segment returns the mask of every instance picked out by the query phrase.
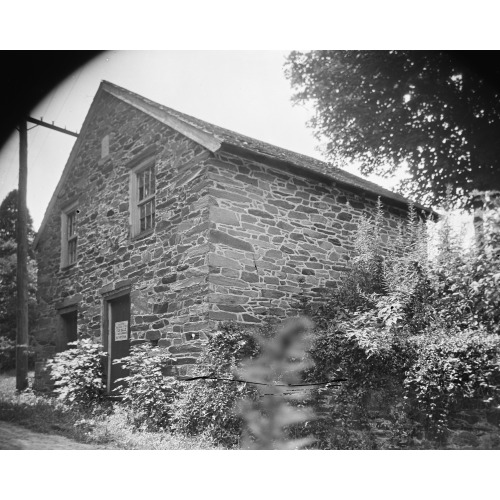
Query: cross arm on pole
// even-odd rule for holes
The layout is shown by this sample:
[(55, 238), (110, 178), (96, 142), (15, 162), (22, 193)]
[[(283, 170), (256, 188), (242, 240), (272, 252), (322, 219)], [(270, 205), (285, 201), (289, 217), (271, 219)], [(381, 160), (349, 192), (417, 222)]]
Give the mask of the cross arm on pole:
[(57, 126), (53, 124), (50, 124), (32, 117), (28, 117), (27, 122), (46, 127), (75, 137), (78, 137), (79, 134), (77, 132), (73, 132)]

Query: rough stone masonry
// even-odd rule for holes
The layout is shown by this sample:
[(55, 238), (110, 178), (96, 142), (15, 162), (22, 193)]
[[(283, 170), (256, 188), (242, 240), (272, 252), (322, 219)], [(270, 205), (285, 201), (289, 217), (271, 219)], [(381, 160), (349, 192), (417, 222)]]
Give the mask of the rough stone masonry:
[[(149, 340), (168, 350), (177, 360), (178, 374), (185, 374), (198, 357), (209, 334), (223, 321), (235, 321), (250, 325), (259, 324), (267, 313), (280, 318), (295, 314), (292, 305), (301, 289), (314, 296), (323, 289), (335, 287), (353, 249), (353, 239), (360, 216), (374, 213), (377, 195), (309, 171), (289, 168), (285, 161), (269, 161), (266, 156), (227, 148), (211, 151), (196, 140), (185, 135), (155, 116), (101, 89), (92, 106), (37, 240), (39, 318), (33, 340), (37, 353), (37, 384), (43, 386), (43, 361), (60, 349), (61, 313), (69, 307), (77, 308), (78, 337), (91, 337), (105, 346), (104, 306), (107, 295), (123, 289), (129, 290), (131, 307), (130, 334), (132, 340)], [(130, 228), (130, 171), (140, 160), (149, 157), (154, 158), (156, 186), (154, 230), (133, 237)], [(61, 267), (61, 214), (70, 203), (78, 208), (76, 264)], [(387, 239), (407, 213), (402, 202), (390, 204), (390, 199), (385, 205), (385, 225), (382, 236)], [(103, 154), (103, 138), (107, 148)]]

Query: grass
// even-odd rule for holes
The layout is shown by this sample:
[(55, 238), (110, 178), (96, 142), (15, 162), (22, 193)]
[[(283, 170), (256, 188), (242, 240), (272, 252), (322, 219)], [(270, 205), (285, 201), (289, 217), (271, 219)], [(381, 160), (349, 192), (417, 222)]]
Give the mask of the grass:
[(59, 435), (81, 442), (95, 445), (100, 448), (113, 449), (172, 450), (195, 450), (218, 449), (207, 436), (189, 437), (180, 436), (165, 432), (153, 432), (135, 429), (129, 422), (127, 410), (119, 405), (109, 403), (93, 410), (80, 410), (72, 409), (64, 405), (55, 398), (47, 395), (38, 395), (30, 389), (18, 394), (15, 388), (15, 375), (11, 372), (0, 374), (0, 420), (6, 421), (20, 425), (36, 432)]

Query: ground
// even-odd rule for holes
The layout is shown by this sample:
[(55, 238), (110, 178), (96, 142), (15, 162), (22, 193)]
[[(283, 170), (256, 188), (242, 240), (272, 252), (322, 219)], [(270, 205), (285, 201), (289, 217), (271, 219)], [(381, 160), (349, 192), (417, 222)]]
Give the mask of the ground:
[[(27, 423), (31, 427), (36, 423), (28, 421), (31, 414), (26, 414), (19, 421), (25, 425), (19, 425), (13, 421), (9, 421), (9, 415), (8, 411), (11, 406), (15, 392), (15, 374), (12, 372), (0, 374), (0, 415), (6, 417), (6, 420), (0, 419), (0, 450), (57, 450), (84, 449), (88, 450), (106, 448), (101, 445), (82, 443), (72, 439), (54, 433), (60, 425), (59, 421), (49, 422), (49, 418), (44, 422), (39, 424), (39, 430), (27, 428)], [(29, 377), (29, 383), (32, 384), (33, 374), (31, 371)], [(13, 413), (13, 418), (18, 414)], [(39, 432), (41, 430), (46, 432)]]
[(85, 444), (60, 436), (40, 433), (31, 431), (23, 427), (7, 422), (0, 421), (0, 450), (83, 450), (104, 449), (101, 447)]
[[(172, 450), (222, 449), (205, 436), (187, 437), (172, 434), (166, 431), (149, 431), (137, 428), (130, 424), (126, 406), (105, 404), (100, 407), (85, 411), (67, 407), (54, 398), (37, 394), (30, 389), (21, 393), (15, 390), (15, 372), (0, 373), (0, 449), (53, 450), (76, 449), (80, 450), (109, 449)], [(32, 385), (33, 373), (30, 373), (28, 385)]]

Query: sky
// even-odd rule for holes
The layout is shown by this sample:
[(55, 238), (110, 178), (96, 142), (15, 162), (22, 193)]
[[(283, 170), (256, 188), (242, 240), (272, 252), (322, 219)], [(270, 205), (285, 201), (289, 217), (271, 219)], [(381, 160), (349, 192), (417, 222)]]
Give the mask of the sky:
[[(172, 51), (111, 51), (103, 53), (75, 72), (50, 93), (31, 113), (32, 117), (39, 118), (72, 131), (79, 131), (101, 81), (107, 80), (161, 104), (215, 124), (296, 152), (324, 160), (317, 148), (321, 145), (306, 124), (313, 114), (312, 108), (292, 105), (292, 91), (283, 68), (288, 51), (255, 50), (251, 51), (227, 51), (176, 50)], [(28, 174), (27, 205), (37, 231), (76, 138), (42, 127), (34, 127), (28, 134)], [(17, 188), (19, 147), (17, 131), (15, 131), (0, 153), (0, 202), (13, 189)], [(370, 175), (370, 179), (391, 190), (396, 183), (394, 179), (381, 179)], [(359, 175), (356, 166), (348, 170)]]

